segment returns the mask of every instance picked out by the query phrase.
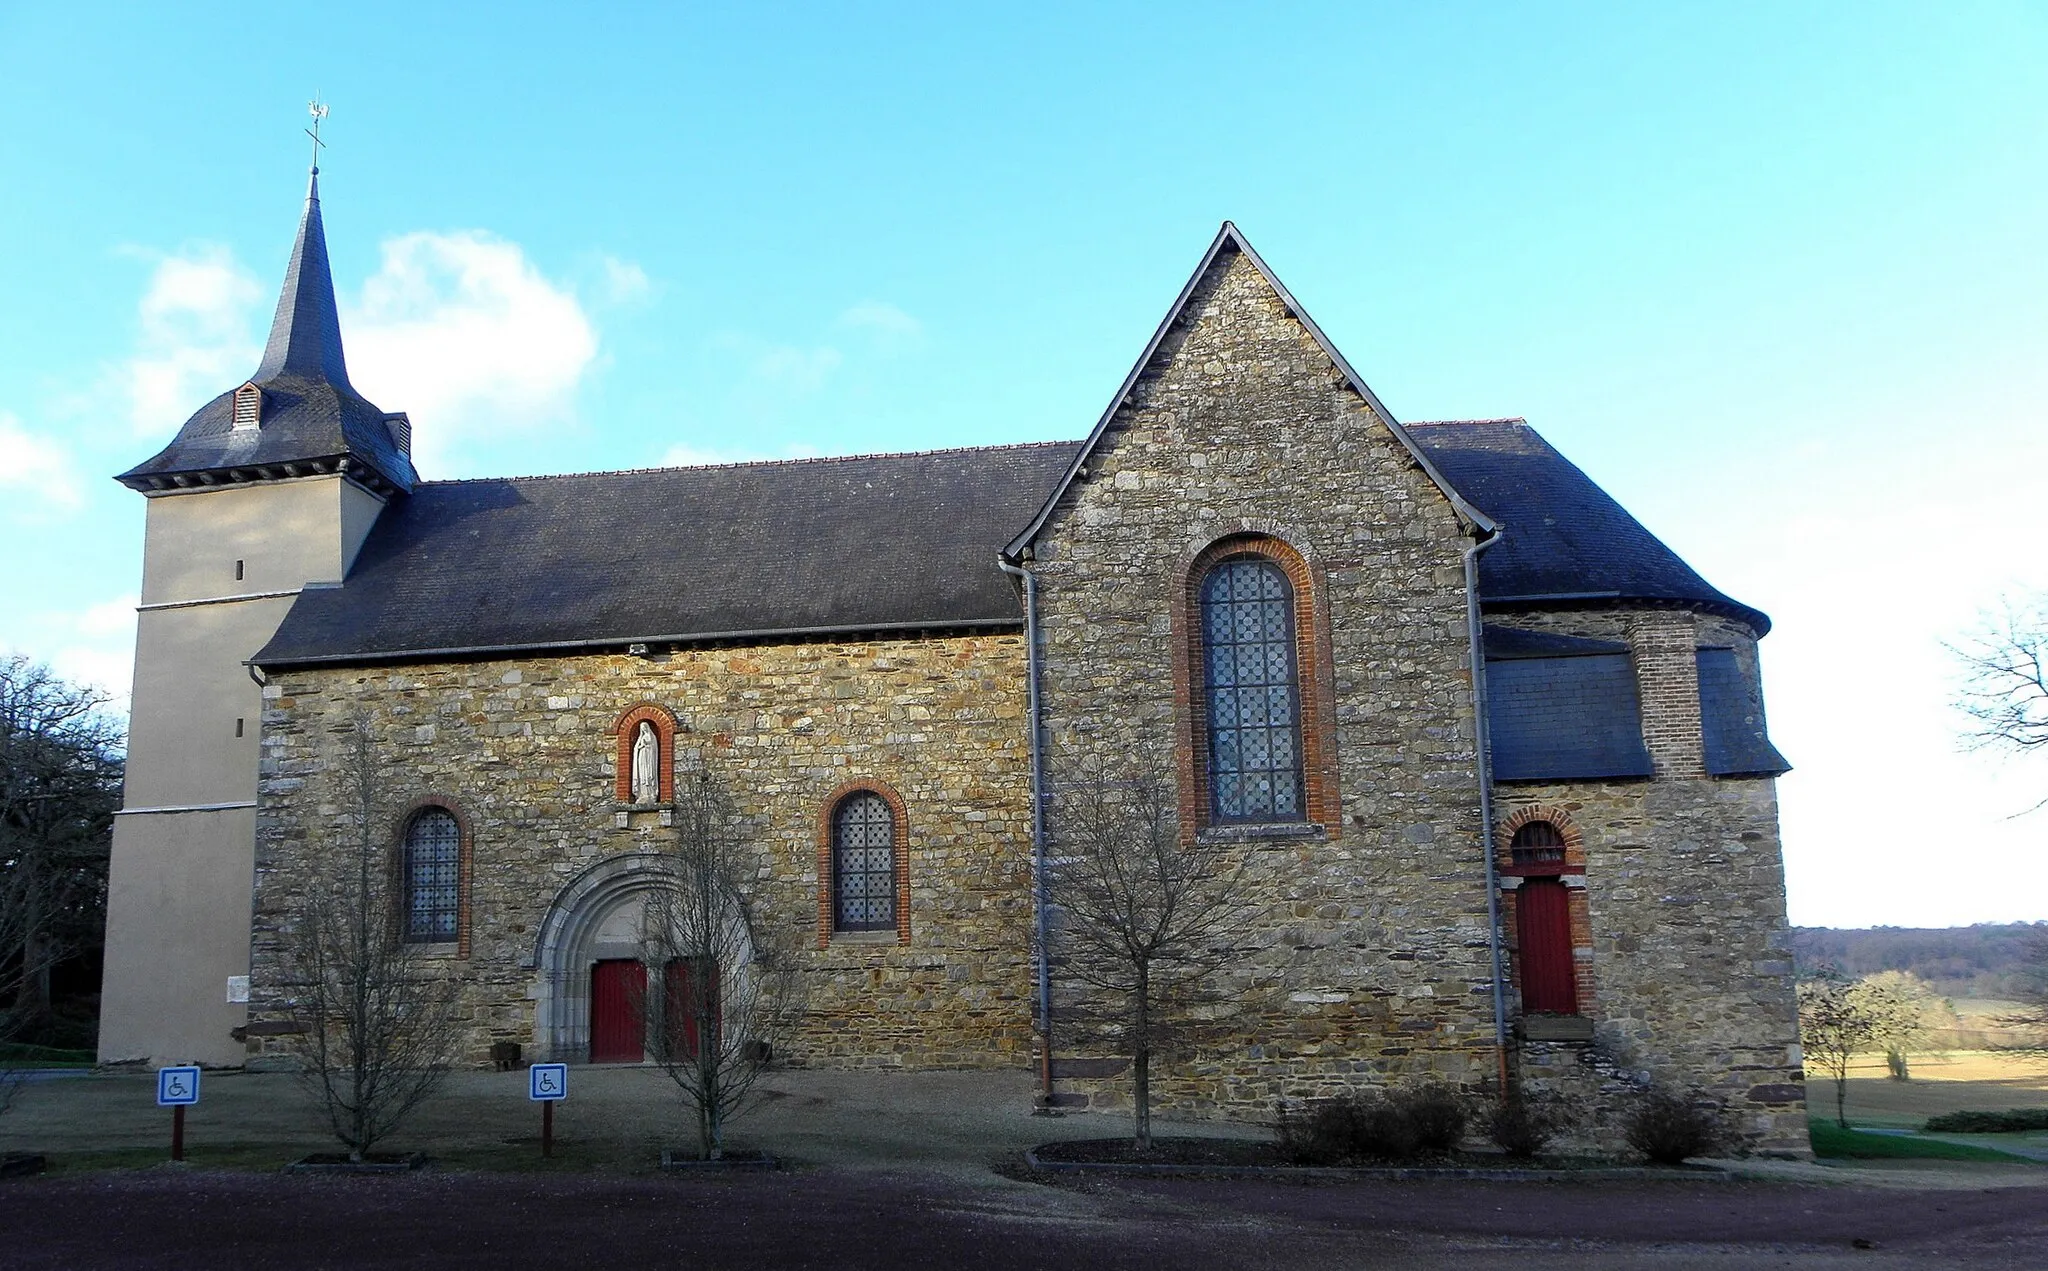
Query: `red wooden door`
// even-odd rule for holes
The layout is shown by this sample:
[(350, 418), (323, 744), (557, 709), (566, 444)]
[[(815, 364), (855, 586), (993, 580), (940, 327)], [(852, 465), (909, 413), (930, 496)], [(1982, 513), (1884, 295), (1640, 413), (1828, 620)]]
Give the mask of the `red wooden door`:
[(631, 959), (599, 961), (593, 965), (591, 977), (590, 1063), (636, 1063), (643, 1061), (645, 1029), (643, 1008), (646, 988), (646, 970), (639, 961)]
[(702, 1028), (700, 1016), (708, 1016), (714, 1047), (718, 1034), (718, 1015), (720, 1010), (718, 964), (708, 957), (671, 959), (666, 965), (664, 1010), (670, 1058), (693, 1059), (697, 1057)]
[(1523, 1008), (1526, 1013), (1577, 1013), (1575, 974), (1572, 949), (1568, 888), (1557, 878), (1526, 878), (1515, 891)]

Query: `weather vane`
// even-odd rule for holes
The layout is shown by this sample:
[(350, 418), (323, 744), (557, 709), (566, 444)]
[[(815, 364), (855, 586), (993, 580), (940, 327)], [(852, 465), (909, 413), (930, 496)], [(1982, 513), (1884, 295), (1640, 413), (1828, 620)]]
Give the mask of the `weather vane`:
[(313, 142), (312, 157), (312, 171), (317, 174), (320, 151), (326, 144), (319, 136), (320, 122), (326, 118), (329, 112), (329, 106), (319, 101), (317, 95), (307, 106), (313, 122), (311, 128), (305, 130)]

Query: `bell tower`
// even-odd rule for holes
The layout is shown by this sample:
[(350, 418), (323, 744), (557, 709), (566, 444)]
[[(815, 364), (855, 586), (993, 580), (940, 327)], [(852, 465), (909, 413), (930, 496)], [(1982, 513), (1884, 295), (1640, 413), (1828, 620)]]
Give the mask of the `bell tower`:
[(231, 1033), (246, 1023), (262, 690), (245, 661), (268, 641), (303, 588), (343, 580), (361, 544), (387, 503), (406, 497), (417, 478), (410, 459), (410, 422), (370, 404), (348, 382), (314, 167), (265, 353), (253, 375), (197, 410), (162, 452), (116, 478), (148, 499), (125, 791), (113, 838), (99, 1049), (100, 1061), (240, 1063), (246, 1047)]

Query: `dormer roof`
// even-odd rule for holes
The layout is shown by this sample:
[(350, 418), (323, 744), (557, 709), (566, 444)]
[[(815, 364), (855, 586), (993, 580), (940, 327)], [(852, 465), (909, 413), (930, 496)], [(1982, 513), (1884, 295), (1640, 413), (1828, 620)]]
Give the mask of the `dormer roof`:
[(261, 394), (256, 427), (237, 427), (236, 400), (244, 385), (225, 391), (194, 414), (162, 452), (116, 478), (132, 488), (146, 492), (338, 472), (381, 494), (408, 492), (417, 480), (409, 455), (409, 429), (392, 427), (395, 418), (361, 396), (348, 380), (323, 225), (316, 169), (310, 180), (305, 206), (263, 357), (250, 382)]

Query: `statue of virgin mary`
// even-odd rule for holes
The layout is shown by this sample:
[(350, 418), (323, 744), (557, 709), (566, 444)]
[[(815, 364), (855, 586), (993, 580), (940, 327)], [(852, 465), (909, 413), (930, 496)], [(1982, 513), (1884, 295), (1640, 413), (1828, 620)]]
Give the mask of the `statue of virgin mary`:
[(653, 723), (643, 720), (637, 726), (631, 754), (631, 773), (630, 788), (633, 804), (648, 804), (656, 802), (659, 797), (658, 767), (659, 763), (659, 741)]

